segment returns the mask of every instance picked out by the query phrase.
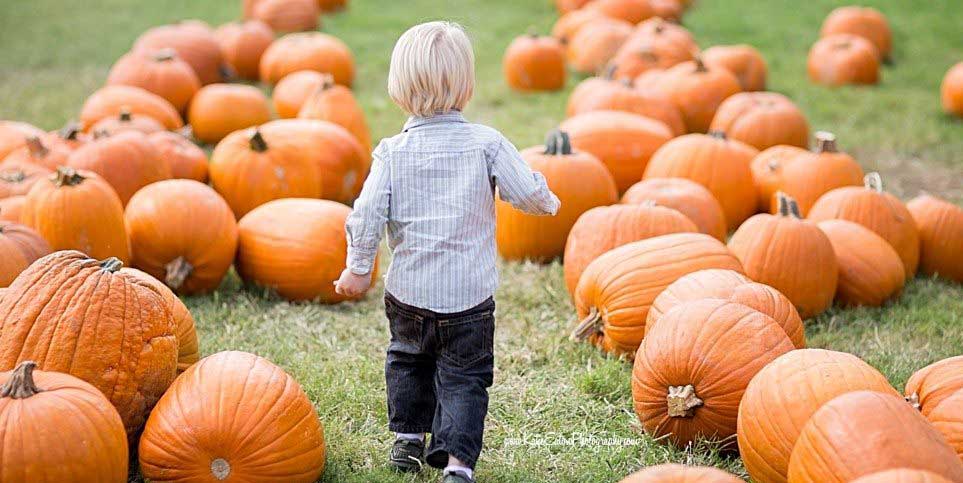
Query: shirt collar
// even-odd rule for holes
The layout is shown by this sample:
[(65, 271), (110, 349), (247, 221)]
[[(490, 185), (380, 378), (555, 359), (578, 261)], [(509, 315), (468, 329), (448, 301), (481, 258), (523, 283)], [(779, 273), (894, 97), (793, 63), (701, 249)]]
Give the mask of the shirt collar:
[(406, 132), (412, 129), (424, 125), (442, 123), (463, 123), (467, 122), (463, 115), (460, 111), (448, 111), (450, 112), (440, 113), (430, 117), (414, 116), (409, 117), (402, 130)]

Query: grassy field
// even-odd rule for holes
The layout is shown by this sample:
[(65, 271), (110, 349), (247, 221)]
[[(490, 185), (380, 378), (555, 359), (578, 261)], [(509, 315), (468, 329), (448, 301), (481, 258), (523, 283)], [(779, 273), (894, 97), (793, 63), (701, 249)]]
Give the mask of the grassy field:
[[(560, 264), (504, 264), (498, 300), (497, 363), (485, 450), (477, 471), (481, 481), (518, 482), (615, 481), (638, 467), (668, 461), (716, 465), (743, 474), (739, 459), (720, 455), (710, 444), (685, 449), (664, 447), (642, 433), (632, 410), (629, 386), (630, 365), (566, 339), (575, 315), (563, 285)], [(881, 87), (830, 90), (810, 85), (805, 78), (805, 57), (823, 18), (838, 2), (823, 0), (701, 0), (684, 20), (702, 45), (750, 42), (769, 60), (771, 89), (790, 95), (810, 115), (812, 127), (837, 132), (842, 147), (856, 156), (867, 170), (880, 170), (890, 189), (908, 199), (923, 189), (963, 202), (963, 123), (940, 114), (938, 87), (946, 68), (963, 58), (963, 13), (958, 0), (933, 0), (920, 4), (898, 0), (865, 0), (889, 15), (895, 32), (894, 64), (885, 68)], [(244, 288), (233, 275), (215, 295), (187, 300), (196, 318), (204, 354), (233, 348), (258, 353), (283, 366), (300, 381), (315, 404), (325, 427), (329, 453), (324, 482), (433, 481), (438, 473), (399, 477), (385, 466), (385, 452), (393, 437), (386, 430), (383, 365), (387, 336), (379, 285), (363, 303), (333, 307), (285, 303), (261, 290)], [(216, 25), (239, 16), (240, 0), (170, 0), (163, 2), (100, 0), (85, 2), (0, 0), (0, 118), (28, 121), (52, 130), (76, 115), (85, 96), (101, 85), (111, 64), (147, 27), (184, 18), (199, 18)], [(530, 96), (511, 93), (501, 81), (500, 56), (511, 39), (532, 26), (547, 32), (557, 15), (547, 0), (353, 0), (350, 12), (324, 19), (323, 29), (344, 39), (356, 53), (359, 70), (357, 89), (377, 138), (394, 134), (405, 119), (383, 92), (393, 40), (411, 24), (442, 17), (464, 23), (474, 39), (478, 61), (478, 89), (468, 117), (503, 130), (519, 147), (535, 144), (562, 118), (567, 92)], [(882, 370), (898, 388), (915, 368), (963, 351), (963, 287), (918, 277), (896, 303), (881, 309), (832, 310), (807, 325), (809, 345), (853, 352)], [(527, 439), (527, 445), (512, 444), (514, 438)]]

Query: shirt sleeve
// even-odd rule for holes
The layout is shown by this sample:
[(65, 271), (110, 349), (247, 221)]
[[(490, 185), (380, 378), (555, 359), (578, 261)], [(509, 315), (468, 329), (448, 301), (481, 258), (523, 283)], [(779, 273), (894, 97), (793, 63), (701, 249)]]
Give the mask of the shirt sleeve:
[(354, 203), (353, 210), (346, 220), (346, 230), (348, 245), (346, 266), (351, 272), (358, 275), (365, 275), (372, 271), (379, 246), (389, 214), (391, 188), (390, 183), (390, 154), (383, 140), (374, 152), (371, 169), (358, 198)]
[(560, 207), (560, 202), (556, 195), (548, 188), (546, 181), (541, 173), (533, 172), (515, 147), (501, 135), (490, 150), (489, 159), (491, 166), (491, 173), (501, 199), (511, 204), (517, 209), (533, 215), (555, 215)]

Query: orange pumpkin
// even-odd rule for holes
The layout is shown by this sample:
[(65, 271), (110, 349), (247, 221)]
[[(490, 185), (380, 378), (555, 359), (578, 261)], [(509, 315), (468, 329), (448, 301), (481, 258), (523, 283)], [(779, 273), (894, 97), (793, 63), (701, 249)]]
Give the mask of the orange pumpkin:
[(819, 228), (826, 234), (832, 244), (839, 266), (839, 272), (836, 299), (840, 304), (848, 306), (880, 306), (886, 301), (898, 295), (903, 288), (906, 278), (902, 262), (895, 250), (883, 239), (873, 232), (859, 224), (843, 220), (826, 220), (818, 223)]
[(622, 197), (621, 203), (635, 204), (642, 203), (650, 200), (661, 206), (671, 208), (680, 212), (695, 223), (699, 232), (704, 233), (724, 242), (727, 231), (725, 217), (722, 207), (712, 193), (699, 184), (684, 178), (650, 178), (639, 182), (631, 186)]
[(126, 110), (133, 114), (145, 115), (159, 121), (166, 129), (174, 130), (183, 127), (183, 122), (176, 108), (165, 99), (142, 88), (128, 85), (110, 85), (100, 89), (86, 99), (80, 113), (80, 121), (86, 131), (90, 131), (94, 124), (102, 119), (119, 116), (122, 110)]
[(801, 318), (789, 299), (770, 286), (754, 282), (737, 271), (714, 269), (709, 269), (691, 273), (680, 278), (671, 284), (654, 300), (647, 316), (646, 327), (652, 327), (663, 315), (676, 306), (684, 303), (707, 298), (721, 299), (745, 305), (770, 317), (783, 328), (795, 348), (805, 348), (805, 336)]
[(930, 409), (927, 419), (944, 437), (953, 448), (961, 460), (963, 460), (963, 389), (959, 389), (936, 406)]
[(219, 43), (225, 63), (232, 69), (235, 75), (243, 79), (257, 80), (259, 75), (259, 65), (261, 57), (274, 40), (274, 32), (266, 23), (256, 20), (248, 20), (241, 22), (233, 22), (222, 25), (214, 32)]
[(830, 13), (824, 21), (820, 33), (821, 38), (838, 34), (850, 34), (862, 37), (871, 42), (884, 59), (890, 57), (892, 48), (892, 33), (885, 16), (879, 11), (871, 7), (846, 6), (837, 8)]
[(646, 332), (645, 322), (651, 305), (657, 296), (670, 284), (686, 274), (705, 269), (718, 268), (742, 271), (740, 263), (721, 242), (707, 235), (695, 233), (678, 233), (659, 236), (627, 244), (604, 253), (589, 264), (581, 275), (575, 291), (575, 304), (580, 322), (573, 335), (577, 339), (589, 341), (608, 352), (631, 355), (637, 350)]
[(623, 44), (612, 59), (612, 64), (616, 66), (615, 77), (620, 78), (634, 79), (642, 73), (652, 69), (667, 69), (683, 62), (693, 60), (699, 49), (690, 33), (681, 26), (674, 25), (658, 17), (647, 20), (636, 27), (632, 34)]
[(0, 162), (0, 168), (22, 168), (26, 165), (31, 165), (49, 170), (65, 164), (72, 150), (66, 144), (56, 141), (55, 137), (46, 134), (42, 136), (28, 136), (25, 140), (25, 146), (16, 149)]
[(587, 4), (585, 8), (598, 11), (611, 18), (622, 20), (631, 24), (636, 24), (653, 16), (654, 12), (648, 0), (593, 0)]
[(78, 250), (94, 258), (100, 259), (115, 257), (126, 263), (130, 259), (129, 242), (123, 217), (123, 206), (114, 189), (96, 173), (61, 167), (49, 178), (34, 185), (26, 197), (21, 215), (22, 223), (37, 231), (49, 244), (53, 250)]
[(36, 232), (27, 226), (12, 222), (0, 221), (0, 252), (3, 256), (0, 260), (0, 287), (8, 287), (18, 275), (37, 259), (50, 253), (51, 249), (46, 241)]
[(848, 34), (834, 34), (820, 39), (814, 44), (809, 52), (807, 70), (810, 80), (815, 83), (830, 86), (838, 86), (848, 84), (875, 84), (879, 82), (880, 72), (879, 53), (872, 43), (862, 37)]
[(787, 163), (796, 159), (798, 155), (806, 153), (805, 149), (794, 146), (782, 145), (777, 145), (761, 151), (758, 155), (754, 157), (750, 164), (754, 184), (758, 192), (758, 210), (762, 212), (771, 212), (770, 204), (775, 194), (783, 188), (783, 169)]
[(717, 299), (704, 299), (678, 305), (662, 316), (654, 326), (649, 327), (636, 356), (632, 374), (632, 394), (636, 414), (647, 433), (683, 446), (701, 438), (720, 440), (736, 435), (739, 403), (751, 379), (764, 367), (778, 357), (793, 350), (793, 345), (782, 328), (770, 317), (744, 305)]
[(864, 476), (852, 481), (851, 483), (951, 483), (950, 480), (929, 471), (906, 468), (899, 468), (897, 469), (887, 470)]
[(67, 165), (78, 170), (87, 170), (98, 174), (114, 188), (122, 204), (126, 205), (131, 196), (141, 188), (155, 182), (171, 178), (170, 166), (144, 134), (136, 132), (122, 132), (115, 135), (101, 137), (71, 153), (67, 161)]
[(25, 195), (35, 183), (39, 181), (44, 177), (49, 175), (53, 172), (48, 168), (30, 163), (7, 163), (0, 164), (0, 199), (16, 196)]
[(636, 182), (640, 180), (653, 153), (673, 137), (670, 128), (663, 123), (644, 116), (618, 111), (592, 111), (577, 115), (563, 122), (559, 128), (570, 134), (572, 146), (576, 149), (592, 154), (604, 163), (614, 178), (619, 192), (623, 192)]
[(47, 139), (64, 145), (72, 151), (91, 140), (91, 136), (83, 132), (82, 127), (77, 121), (70, 121), (64, 125), (61, 129), (48, 133)]
[(322, 12), (326, 12), (326, 13), (338, 11), (347, 8), (348, 0), (317, 0), (318, 5)]
[(287, 75), (302, 70), (312, 70), (333, 75), (336, 83), (350, 87), (354, 81), (355, 69), (353, 56), (348, 46), (338, 38), (319, 32), (306, 32), (285, 35), (271, 44), (261, 57), (259, 69), (261, 81), (274, 84)]
[(911, 279), (916, 273), (919, 261), (920, 246), (919, 235), (914, 219), (908, 209), (898, 198), (882, 190), (882, 182), (878, 173), (871, 173), (865, 177), (865, 187), (844, 187), (833, 190), (820, 197), (808, 214), (809, 219), (817, 222), (832, 219), (848, 220), (862, 225), (876, 233), (888, 242), (895, 249), (903, 263), (906, 277)]
[[(128, 448), (123, 424), (116, 410), (97, 388), (73, 376), (56, 372), (35, 371), (36, 363), (32, 361), (23, 361), (13, 371), (0, 373), (0, 417), (5, 423), (0, 432), (3, 441), (18, 441), (22, 444), (6, 444), (0, 478), (4, 481), (54, 481), (64, 483), (121, 483), (127, 481), (128, 463)], [(43, 451), (31, 451), (41, 447)]]
[(749, 162), (759, 153), (756, 149), (742, 142), (725, 138), (725, 133), (713, 132), (708, 135), (698, 134), (685, 135), (671, 140), (653, 154), (644, 173), (644, 179), (677, 177), (689, 179), (706, 187), (720, 203), (723, 209), (728, 228), (733, 230), (756, 211), (757, 197), (753, 183)]
[(250, 481), (308, 483), (316, 481), (322, 474), (325, 463), (325, 448), (323, 430), (314, 407), (296, 380), (268, 360), (246, 352), (226, 351), (204, 358), (181, 375), (157, 404), (148, 421), (139, 445), (139, 459), (142, 474), (151, 481), (176, 482), (205, 481)]
[(682, 0), (649, 0), (649, 3), (652, 9), (654, 17), (651, 18), (660, 18), (676, 22), (681, 22), (684, 13), (686, 8)]
[(549, 91), (558, 90), (564, 87), (567, 75), (565, 60), (565, 50), (562, 43), (553, 37), (541, 37), (534, 33), (517, 37), (508, 47), (503, 58), (503, 71), (507, 84), (512, 88), (519, 91)]
[(590, 2), (592, 0), (555, 0), (555, 4), (557, 9), (560, 14), (565, 14), (573, 11), (577, 11)]
[(29, 124), (21, 122), (13, 121), (0, 120), (0, 160), (6, 158), (8, 154), (21, 147), (25, 146), (27, 138), (31, 136), (41, 137), (45, 134), (43, 130)]
[(271, 118), (269, 101), (259, 89), (253, 86), (232, 84), (210, 84), (198, 91), (191, 103), (188, 116), (194, 136), (199, 140), (206, 143), (216, 143), (233, 132), (268, 122)]
[(710, 126), (710, 131), (720, 131), (725, 133), (728, 138), (740, 141), (762, 150), (778, 145), (786, 145), (806, 147), (808, 143), (809, 133), (808, 121), (800, 109), (788, 98), (781, 94), (768, 92), (742, 92), (727, 98), (718, 108)]
[(272, 92), (272, 100), (274, 107), (280, 118), (295, 118), (309, 96), (323, 85), (325, 81), (324, 74), (313, 70), (301, 70), (285, 76), (277, 83)]
[(726, 69), (705, 64), (699, 57), (694, 60), (681, 63), (667, 70), (657, 85), (657, 89), (666, 95), (680, 109), (689, 132), (704, 133), (708, 131), (716, 111), (725, 99), (741, 91), (741, 87), (737, 78)]
[(655, 201), (643, 204), (636, 204), (605, 206), (594, 208), (581, 215), (571, 229), (565, 246), (564, 261), (564, 277), (569, 293), (574, 296), (577, 284), (586, 267), (594, 260), (609, 250), (622, 246), (628, 243), (666, 234), (697, 231), (696, 225), (683, 214), (673, 209), (655, 205)]
[(132, 50), (151, 52), (167, 48), (175, 50), (178, 56), (191, 66), (202, 85), (218, 82), (222, 80), (225, 68), (223, 54), (212, 29), (205, 22), (194, 20), (186, 20), (175, 23), (151, 28), (142, 34), (135, 42)]
[[(779, 181), (770, 186), (774, 198), (776, 192), (781, 191), (796, 199), (802, 216), (807, 216), (818, 199), (826, 193), (834, 189), (847, 186), (857, 186), (863, 183), (863, 170), (853, 157), (838, 150), (835, 135), (827, 132), (816, 132), (815, 136), (817, 143), (812, 152), (800, 153), (785, 160), (775, 176)], [(770, 198), (770, 212), (775, 213), (779, 206)]]
[(591, 21), (605, 17), (605, 15), (595, 10), (583, 9), (578, 9), (565, 13), (557, 20), (552, 29), (552, 36), (557, 39), (565, 45), (569, 44), (576, 33), (580, 29)]
[(179, 374), (194, 364), (200, 359), (199, 346), (194, 319), (190, 312), (184, 304), (169, 288), (156, 278), (138, 270), (130, 270), (132, 275), (138, 275), (141, 281), (150, 285), (161, 294), (174, 320), (178, 350), (177, 363), (177, 374)]
[(190, 100), (201, 86), (200, 81), (190, 64), (181, 59), (174, 49), (166, 48), (161, 50), (149, 51), (143, 50), (130, 52), (121, 57), (113, 66), (108, 74), (107, 85), (126, 85), (140, 87), (165, 99), (179, 112), (185, 112)]
[(206, 152), (184, 136), (178, 133), (165, 131), (149, 135), (148, 139), (158, 152), (160, 157), (168, 162), (171, 172), (171, 177), (177, 179), (191, 179), (202, 182), (206, 182), (208, 178), (208, 161)]
[(923, 194), (907, 203), (906, 207), (911, 214), (918, 230), (920, 242), (920, 270), (927, 274), (937, 274), (948, 279), (963, 283), (963, 209), (942, 199)]
[(635, 30), (630, 40), (635, 41), (643, 39), (662, 39), (661, 41), (669, 42), (685, 46), (688, 51), (694, 54), (699, 51), (699, 47), (690, 31), (678, 23), (669, 20), (662, 17), (652, 17), (636, 25)]
[(320, 25), (320, 10), (316, 0), (256, 0), (252, 10), (252, 18), (263, 22), (278, 32), (296, 32), (316, 30)]
[(125, 217), (131, 242), (133, 265), (160, 280), (177, 293), (188, 294), (204, 293), (216, 289), (232, 264), (237, 246), (237, 225), (230, 207), (215, 191), (206, 185), (192, 180), (168, 180), (153, 184), (139, 191), (131, 200), (125, 212)]
[(742, 44), (738, 45), (723, 45), (711, 47), (702, 52), (703, 61), (708, 65), (726, 69), (733, 73), (739, 81), (743, 91), (764, 91), (766, 87), (767, 71), (767, 63), (759, 51), (750, 45)]
[(496, 203), (496, 239), (498, 250), (502, 257), (509, 260), (531, 259), (538, 261), (548, 261), (563, 254), (569, 232), (582, 214), (595, 207), (614, 204), (618, 199), (615, 183), (611, 175), (597, 158), (588, 153), (573, 152), (568, 135), (565, 131), (556, 130), (549, 133), (545, 145), (532, 147), (522, 151), (522, 157), (534, 171), (539, 172), (544, 176), (550, 190), (556, 194), (562, 203), (557, 215), (550, 217), (531, 215), (517, 210), (508, 202), (499, 199)]
[(963, 481), (963, 466), (953, 450), (936, 430), (916, 411), (897, 396), (871, 391), (853, 391), (832, 399), (815, 412), (804, 426), (793, 449), (788, 470), (789, 481), (804, 483), (843, 483), (880, 471), (897, 468), (912, 468), (930, 471), (953, 481)]
[(596, 73), (602, 70), (616, 54), (619, 49), (632, 33), (633, 27), (631, 23), (612, 18), (604, 17), (589, 21), (576, 31), (567, 45), (567, 58), (571, 67), (578, 72), (587, 73)]
[(737, 431), (739, 450), (746, 468), (753, 480), (762, 483), (786, 483), (792, 449), (806, 422), (821, 406), (836, 397), (851, 391), (865, 390), (894, 395), (898, 394), (879, 371), (852, 354), (821, 349), (802, 349), (789, 352), (779, 357), (759, 371), (749, 383), (740, 405)]
[[(236, 265), (239, 274), (247, 282), (275, 289), (280, 296), (293, 301), (315, 299), (322, 303), (337, 303), (350, 299), (335, 292), (332, 280), (336, 280), (344, 269), (347, 249), (344, 222), (351, 210), (346, 206), (332, 201), (293, 198), (272, 201), (255, 209), (239, 221), (239, 246)], [(376, 268), (371, 275), (376, 280)]]
[(327, 74), (322, 74), (321, 84), (315, 87), (313, 91), (307, 97), (297, 114), (297, 118), (328, 121), (343, 127), (355, 137), (361, 145), (365, 153), (370, 153), (372, 146), (370, 131), (363, 111), (350, 89), (334, 83), (333, 77)]
[(122, 263), (115, 258), (98, 261), (76, 251), (60, 251), (46, 256), (33, 264), (16, 279), (0, 303), (0, 368), (11, 368), (26, 360), (34, 360), (42, 370), (66, 372), (91, 384), (104, 393), (119, 412), (130, 441), (134, 441), (153, 405), (174, 379), (178, 353), (174, 319), (162, 294), (141, 279), (142, 273), (122, 268)]
[(664, 464), (645, 468), (630, 475), (618, 483), (740, 483), (742, 480), (717, 468), (694, 466), (685, 466), (677, 464)]
[(110, 117), (104, 118), (94, 123), (91, 129), (95, 138), (100, 137), (113, 135), (129, 131), (138, 132), (144, 134), (151, 134), (166, 131), (165, 127), (158, 121), (148, 116), (134, 114), (124, 109), (115, 117)]
[(0, 199), (0, 220), (4, 221), (8, 221), (16, 223), (21, 223), (22, 221), (21, 215), (26, 198), (26, 196), (21, 195)]
[(957, 392), (963, 389), (963, 355), (940, 360), (915, 372), (908, 380), (905, 387), (906, 399), (915, 407), (919, 409), (924, 416), (929, 417), (931, 411)]
[(665, 123), (673, 135), (680, 135), (685, 133), (685, 126), (681, 114), (676, 106), (663, 97), (634, 89), (629, 81), (619, 81), (606, 77), (595, 77), (584, 81), (570, 94), (567, 110), (567, 117), (593, 111), (621, 111), (641, 115)]
[(959, 117), (963, 117), (963, 62), (960, 62), (949, 69), (942, 81), (941, 86), (941, 100), (944, 111), (948, 113)]
[(772, 286), (791, 300), (804, 319), (820, 314), (831, 305), (837, 287), (839, 267), (831, 241), (813, 222), (801, 219), (798, 209), (791, 197), (779, 194), (779, 215), (757, 214), (741, 225), (729, 240), (728, 247), (742, 263), (746, 273), (752, 280)]

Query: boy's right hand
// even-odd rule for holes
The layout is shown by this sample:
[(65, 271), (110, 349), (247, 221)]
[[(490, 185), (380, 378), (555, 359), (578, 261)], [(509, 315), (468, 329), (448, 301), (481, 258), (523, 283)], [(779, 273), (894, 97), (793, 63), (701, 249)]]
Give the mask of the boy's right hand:
[(338, 280), (334, 282), (336, 293), (348, 297), (355, 297), (364, 294), (370, 288), (371, 282), (371, 278), (370, 274), (362, 275), (358, 275), (352, 272), (348, 269), (345, 269)]

